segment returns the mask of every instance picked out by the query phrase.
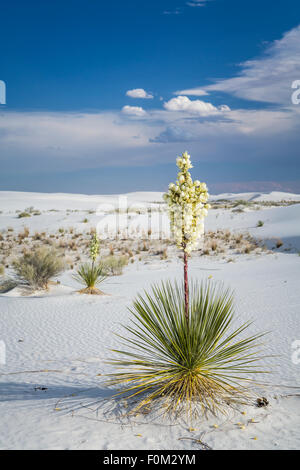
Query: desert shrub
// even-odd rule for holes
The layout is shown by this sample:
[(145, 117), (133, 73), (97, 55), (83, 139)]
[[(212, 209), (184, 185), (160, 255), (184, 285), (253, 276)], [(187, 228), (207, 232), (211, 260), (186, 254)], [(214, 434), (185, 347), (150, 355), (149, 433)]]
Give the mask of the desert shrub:
[(209, 282), (200, 284), (196, 282), (190, 286), (190, 300), (187, 323), (185, 312), (185, 298), (184, 285), (174, 285), (168, 282), (152, 288), (152, 292), (136, 299), (131, 310), (133, 317), (131, 326), (125, 327), (126, 334), (121, 336), (123, 345), (127, 345), (127, 350), (114, 350), (120, 357), (109, 362), (120, 369), (109, 375), (108, 385), (127, 384), (120, 392), (129, 398), (135, 396), (134, 412), (152, 404), (156, 404), (165, 408), (166, 412), (176, 413), (187, 410), (193, 414), (224, 411), (228, 405), (240, 402), (250, 393), (247, 384), (251, 383), (250, 374), (260, 372), (256, 363), (260, 358), (256, 351), (257, 341), (261, 335), (245, 337), (244, 333), (250, 323), (234, 327), (233, 295), (230, 291), (215, 287)]
[(18, 214), (18, 218), (32, 217), (30, 216), (32, 215), (28, 212), (24, 211), (25, 212), (22, 212)]
[(14, 267), (19, 277), (33, 288), (47, 288), (49, 280), (54, 276), (60, 273), (64, 268), (64, 263), (62, 258), (54, 249), (50, 249), (45, 247), (41, 247), (33, 251), (26, 253), (14, 262)]
[(28, 237), (29, 235), (29, 229), (28, 227), (24, 227), (23, 232), (20, 232), (18, 235), (19, 240), (23, 240), (23, 239)]
[(104, 271), (103, 266), (99, 265), (92, 264), (86, 263), (80, 266), (76, 273), (73, 277), (80, 283), (84, 284), (85, 288), (80, 291), (81, 293), (98, 294), (103, 293), (95, 287), (105, 280), (107, 276)]
[(3, 264), (0, 264), (0, 274), (2, 277), (5, 273), (5, 268)]
[(120, 275), (122, 274), (123, 270), (123, 269), (128, 263), (128, 257), (125, 255), (120, 256), (114, 255), (109, 255), (103, 259), (101, 264), (103, 269), (103, 272), (107, 275), (113, 276)]
[(257, 227), (262, 227), (264, 224), (264, 222), (260, 220), (257, 222)]
[(210, 247), (212, 251), (216, 251), (218, 247), (218, 244), (216, 240), (212, 240), (210, 243)]
[(234, 239), (236, 243), (236, 244), (240, 244), (242, 242), (243, 236), (242, 234), (237, 234), (234, 238)]
[(251, 204), (251, 202), (246, 200), (241, 199), (239, 200), (234, 201), (233, 206), (233, 207), (242, 206), (250, 206)]
[(36, 231), (32, 238), (34, 239), (32, 240), (40, 240), (42, 239), (42, 235), (40, 233)]
[(253, 249), (251, 245), (247, 243), (242, 249), (242, 253), (246, 254), (250, 254), (252, 250)]

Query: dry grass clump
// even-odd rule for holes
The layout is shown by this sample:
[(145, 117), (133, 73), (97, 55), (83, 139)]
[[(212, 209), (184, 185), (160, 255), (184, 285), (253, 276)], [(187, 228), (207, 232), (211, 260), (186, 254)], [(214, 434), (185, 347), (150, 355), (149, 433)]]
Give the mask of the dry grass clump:
[(0, 264), (0, 274), (2, 277), (5, 273), (5, 266), (2, 264)]
[(210, 243), (210, 247), (212, 251), (216, 251), (218, 247), (218, 242), (216, 240), (212, 240)]
[(26, 238), (28, 238), (30, 232), (28, 227), (24, 227), (23, 231), (18, 234), (18, 238), (20, 242), (21, 241), (25, 239)]
[(13, 265), (18, 277), (31, 287), (37, 289), (47, 289), (49, 281), (52, 277), (60, 273), (64, 268), (64, 263), (62, 258), (55, 250), (44, 247), (41, 247), (26, 253), (18, 259), (14, 261)]
[(128, 265), (129, 260), (128, 256), (124, 255), (119, 256), (117, 255), (110, 255), (102, 259), (101, 265), (104, 273), (109, 276), (114, 276), (121, 275), (125, 266)]

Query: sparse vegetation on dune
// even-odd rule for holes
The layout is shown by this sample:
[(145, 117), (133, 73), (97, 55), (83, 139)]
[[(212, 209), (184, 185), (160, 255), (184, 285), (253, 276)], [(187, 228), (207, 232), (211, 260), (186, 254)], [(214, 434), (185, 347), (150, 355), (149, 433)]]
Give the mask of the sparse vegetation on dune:
[(256, 210), (263, 208), (281, 207), (285, 207), (298, 204), (300, 203), (300, 201), (296, 200), (269, 201), (250, 201), (241, 199), (237, 200), (232, 200), (221, 199), (211, 202), (211, 209), (226, 209), (228, 210), (237, 208), (239, 206), (243, 206), (238, 209), (242, 210), (242, 207), (249, 209)]
[[(90, 236), (94, 234), (96, 229), (92, 228), (87, 232), (75, 232), (74, 227), (66, 228), (60, 227), (56, 232), (47, 234), (45, 231), (37, 231), (30, 233), (29, 228), (25, 227), (20, 232), (14, 235), (14, 230), (10, 228), (0, 234), (0, 255), (5, 256), (8, 264), (12, 262), (16, 255), (30, 250), (45, 246), (52, 247), (63, 253), (73, 261), (68, 264), (76, 265), (77, 252), (80, 251), (81, 257), (84, 262), (88, 259), (89, 255)], [(145, 261), (157, 257), (160, 259), (172, 258), (176, 250), (175, 244), (172, 240), (166, 239), (161, 240), (153, 238), (142, 240), (138, 238), (129, 240), (104, 238), (101, 242), (103, 253), (102, 258), (107, 258), (108, 264), (113, 264), (112, 269), (114, 272), (114, 266), (118, 264), (123, 264), (123, 268), (127, 263), (116, 263), (113, 257), (111, 262), (108, 256), (125, 256), (124, 260), (134, 259), (135, 255), (140, 255), (141, 259)], [(213, 231), (209, 230), (204, 235), (202, 246), (192, 255), (195, 257), (203, 255), (208, 256), (214, 256), (240, 254), (245, 254), (244, 246), (250, 246), (250, 252), (261, 253), (264, 251), (262, 244), (248, 233), (235, 233), (225, 229), (225, 230), (218, 229)], [(117, 271), (121, 270), (116, 266)], [(114, 275), (113, 271), (110, 275)]]

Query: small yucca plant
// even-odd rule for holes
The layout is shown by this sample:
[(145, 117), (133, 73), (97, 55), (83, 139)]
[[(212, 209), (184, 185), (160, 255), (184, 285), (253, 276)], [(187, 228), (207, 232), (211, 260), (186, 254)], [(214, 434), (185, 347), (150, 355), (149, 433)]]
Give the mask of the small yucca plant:
[(81, 265), (74, 276), (77, 281), (85, 284), (86, 288), (79, 290), (80, 293), (100, 295), (104, 293), (95, 287), (107, 278), (103, 266), (95, 264), (97, 257), (99, 253), (99, 240), (96, 234), (94, 234), (91, 240), (90, 247), (90, 257), (92, 261), (92, 264), (86, 263)]
[(134, 318), (132, 326), (125, 327), (130, 336), (121, 336), (123, 343), (128, 346), (127, 350), (113, 350), (124, 357), (110, 361), (121, 370), (110, 375), (109, 385), (128, 384), (120, 393), (135, 399), (134, 412), (155, 403), (165, 408), (165, 412), (177, 413), (181, 411), (188, 411), (192, 414), (223, 411), (227, 405), (245, 400), (248, 395), (248, 386), (252, 381), (250, 374), (261, 372), (255, 362), (260, 359), (257, 352), (258, 340), (262, 335), (256, 335), (245, 338), (243, 333), (250, 323), (245, 323), (236, 329), (232, 327), (233, 313), (233, 297), (231, 291), (213, 287), (211, 282), (190, 285), (190, 297), (187, 328), (184, 286), (168, 282), (152, 288), (152, 293), (138, 296), (131, 311)]
[(77, 281), (83, 283), (86, 287), (78, 292), (82, 293), (93, 294), (97, 294), (99, 295), (104, 293), (95, 287), (105, 280), (107, 276), (104, 274), (102, 266), (97, 266), (93, 264), (86, 263), (81, 265), (74, 276)]

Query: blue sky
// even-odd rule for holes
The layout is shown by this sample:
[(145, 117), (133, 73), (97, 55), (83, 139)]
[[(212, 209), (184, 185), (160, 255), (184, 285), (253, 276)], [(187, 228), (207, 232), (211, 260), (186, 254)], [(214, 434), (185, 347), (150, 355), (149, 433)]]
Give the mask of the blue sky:
[(300, 79), (300, 3), (293, 0), (206, 0), (113, 1), (87, 0), (16, 1), (1, 1), (0, 58), (0, 79), (6, 83), (6, 104), (0, 104), (0, 189), (9, 190), (110, 193), (144, 190), (163, 190), (176, 173), (175, 158), (180, 153), (188, 149), (195, 164), (194, 177), (207, 182), (212, 192), (274, 189), (300, 192), (299, 146), (300, 142), (300, 105), (292, 103), (292, 83)]

